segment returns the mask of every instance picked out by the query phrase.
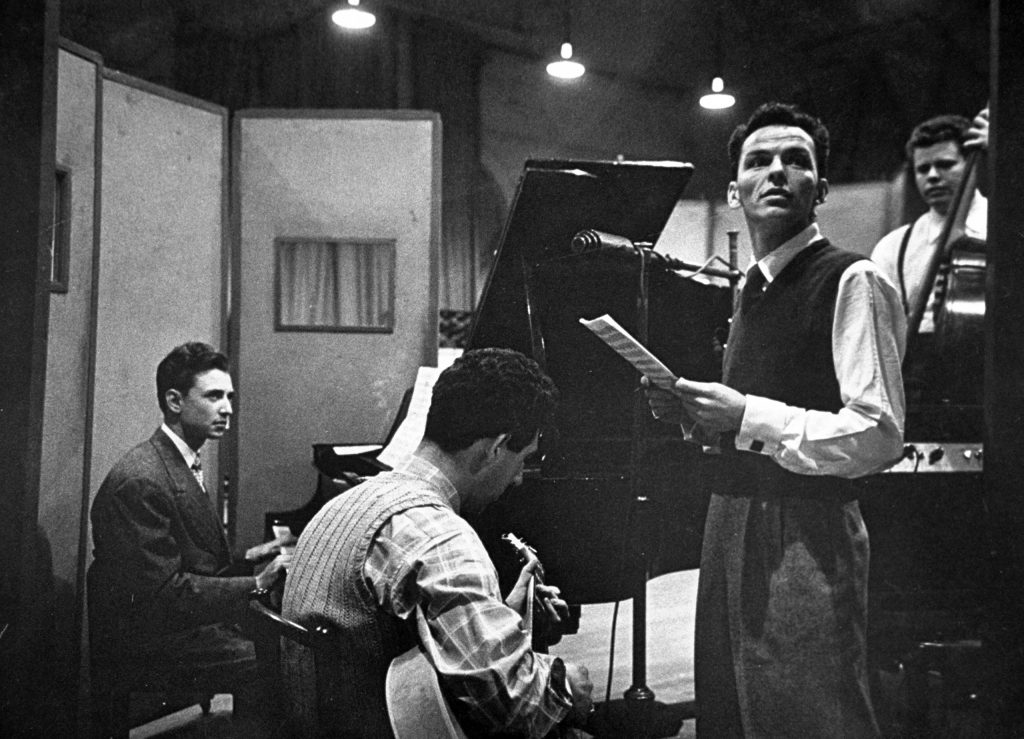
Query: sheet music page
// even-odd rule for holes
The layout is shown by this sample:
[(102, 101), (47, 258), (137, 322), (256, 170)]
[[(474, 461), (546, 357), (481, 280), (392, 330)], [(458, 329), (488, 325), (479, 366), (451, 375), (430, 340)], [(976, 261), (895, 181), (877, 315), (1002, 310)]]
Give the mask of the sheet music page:
[(668, 389), (679, 379), (655, 356), (622, 327), (610, 316), (606, 314), (591, 320), (580, 318), (580, 323), (590, 330), (655, 384)]
[(433, 386), (442, 368), (421, 366), (418, 370), (406, 416), (389, 443), (378, 456), (377, 460), (393, 468), (410, 456), (415, 450), (422, 439), (425, 428), (427, 414), (430, 406)]
[[(656, 385), (668, 389), (679, 379), (653, 354), (615, 321), (610, 315), (606, 314), (591, 320), (580, 318), (579, 322), (591, 331)], [(691, 419), (691, 423), (681, 423), (680, 427), (684, 439), (701, 445), (705, 453), (715, 454), (720, 452), (717, 433), (709, 432)]]
[(334, 445), (332, 448), (333, 453), (340, 456), (353, 455), (358, 455), (375, 452), (382, 448), (380, 444), (367, 444), (363, 445)]

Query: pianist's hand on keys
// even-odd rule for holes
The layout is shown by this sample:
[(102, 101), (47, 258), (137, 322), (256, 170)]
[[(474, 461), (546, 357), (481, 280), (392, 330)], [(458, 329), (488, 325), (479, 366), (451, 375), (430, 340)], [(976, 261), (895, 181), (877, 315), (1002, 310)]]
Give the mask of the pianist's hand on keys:
[(272, 540), (252, 547), (246, 551), (245, 556), (246, 561), (259, 562), (282, 553), (290, 553), (288, 547), (292, 547), (297, 541), (296, 537), (289, 531)]

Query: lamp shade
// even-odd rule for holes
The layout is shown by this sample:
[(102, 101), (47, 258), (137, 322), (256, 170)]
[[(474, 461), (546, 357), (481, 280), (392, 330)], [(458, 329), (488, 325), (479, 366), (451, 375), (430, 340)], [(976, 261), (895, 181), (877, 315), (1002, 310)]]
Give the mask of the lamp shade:
[(358, 30), (365, 29), (373, 26), (377, 20), (373, 13), (358, 8), (359, 0), (348, 0), (348, 5), (334, 12), (331, 17), (333, 22), (344, 29)]
[(549, 75), (561, 79), (575, 79), (581, 77), (585, 72), (585, 67), (580, 63), (571, 59), (572, 55), (572, 45), (568, 42), (564, 42), (561, 46), (559, 60), (549, 63), (546, 68)]
[(723, 78), (719, 77), (715, 77), (712, 81), (711, 88), (711, 92), (702, 96), (699, 101), (701, 106), (706, 109), (724, 109), (732, 107), (735, 103), (735, 97), (725, 91)]

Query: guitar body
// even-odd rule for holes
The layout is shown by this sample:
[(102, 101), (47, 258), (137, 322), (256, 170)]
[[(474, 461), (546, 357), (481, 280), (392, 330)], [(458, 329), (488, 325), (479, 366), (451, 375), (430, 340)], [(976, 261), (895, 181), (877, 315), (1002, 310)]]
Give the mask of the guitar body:
[(393, 660), (386, 676), (385, 687), (387, 707), (393, 733), (397, 739), (467, 739), (448, 705), (440, 687), (436, 672), (423, 651), (417, 645)]
[[(397, 739), (469, 739), (459, 724), (442, 691), (436, 671), (421, 646), (416, 646), (395, 658), (389, 666), (385, 682), (386, 705), (393, 733)], [(524, 628), (533, 635), (534, 586), (543, 575), (542, 567), (538, 560), (527, 591), (524, 613)], [(515, 548), (524, 563), (536, 560), (536, 553), (511, 533), (502, 537)], [(430, 635), (422, 609), (416, 608), (416, 626), (421, 644), (429, 643)]]

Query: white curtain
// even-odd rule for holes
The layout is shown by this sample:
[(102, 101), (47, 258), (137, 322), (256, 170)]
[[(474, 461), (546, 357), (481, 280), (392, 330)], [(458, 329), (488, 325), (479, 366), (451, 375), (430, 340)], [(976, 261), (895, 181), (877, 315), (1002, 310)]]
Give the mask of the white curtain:
[(339, 313), (337, 301), (339, 272), (337, 266), (338, 251), (334, 242), (323, 242), (281, 241), (279, 245), (280, 313), (281, 324), (285, 326), (326, 326), (339, 325)]
[(284, 328), (298, 326), (384, 328), (392, 328), (394, 249), (393, 243), (279, 240), (280, 322)]

